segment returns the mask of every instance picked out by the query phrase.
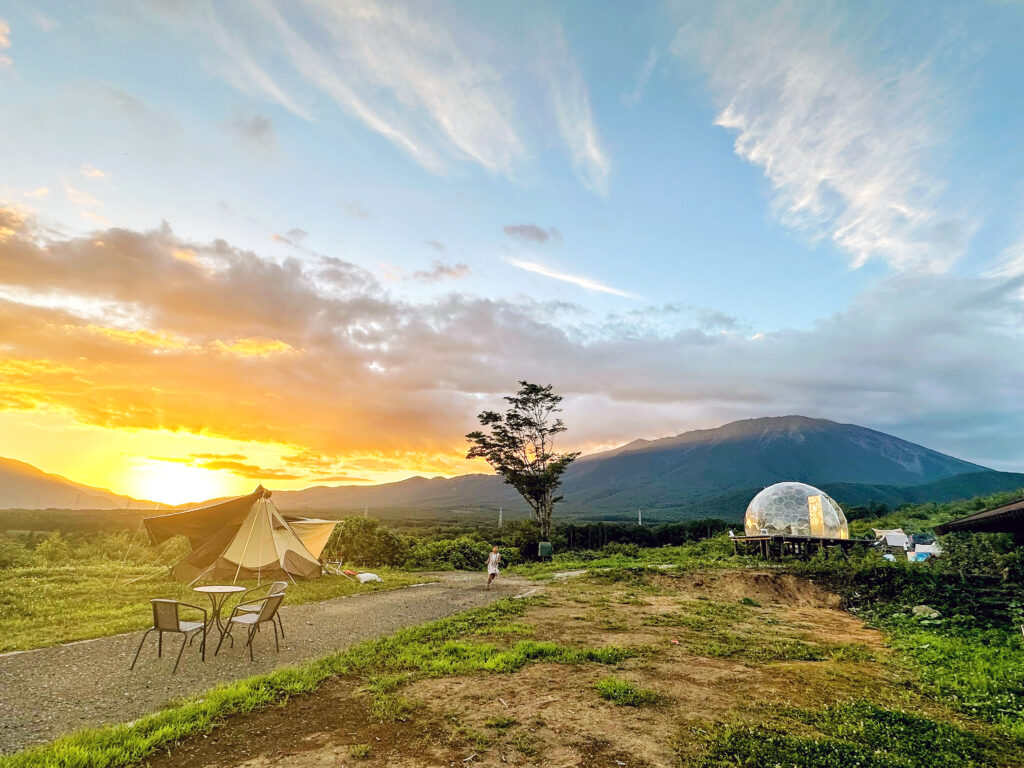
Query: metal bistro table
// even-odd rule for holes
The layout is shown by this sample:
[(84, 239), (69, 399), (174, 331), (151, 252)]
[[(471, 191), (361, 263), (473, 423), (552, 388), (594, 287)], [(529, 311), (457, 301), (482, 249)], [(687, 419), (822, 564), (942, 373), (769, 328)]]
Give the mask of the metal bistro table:
[(226, 630), (222, 621), (221, 610), (229, 595), (246, 591), (246, 587), (238, 585), (210, 585), (206, 586), (193, 587), (195, 592), (207, 594), (211, 600), (213, 617), (209, 620), (209, 626), (215, 623), (222, 639)]

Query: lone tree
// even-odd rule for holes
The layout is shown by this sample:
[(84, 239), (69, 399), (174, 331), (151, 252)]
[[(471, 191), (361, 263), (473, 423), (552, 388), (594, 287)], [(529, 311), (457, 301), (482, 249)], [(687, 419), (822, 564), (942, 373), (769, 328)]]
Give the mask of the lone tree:
[(474, 431), (466, 436), (471, 445), (466, 458), (483, 458), (512, 486), (522, 495), (532, 509), (539, 525), (542, 539), (550, 539), (552, 508), (562, 497), (554, 495), (561, 483), (561, 477), (579, 453), (554, 453), (554, 436), (567, 430), (562, 421), (553, 415), (560, 412), (561, 396), (553, 394), (551, 385), (543, 386), (520, 381), (520, 390), (514, 395), (503, 398), (511, 405), (504, 415), (491, 410), (480, 413), (477, 419), (490, 432)]

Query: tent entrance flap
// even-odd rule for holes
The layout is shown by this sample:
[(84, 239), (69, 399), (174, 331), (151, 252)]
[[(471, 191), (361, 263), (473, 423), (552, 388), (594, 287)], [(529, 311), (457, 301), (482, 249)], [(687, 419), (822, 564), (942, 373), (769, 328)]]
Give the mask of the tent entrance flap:
[(260, 486), (252, 494), (198, 509), (144, 519), (152, 543), (159, 543), (179, 534), (188, 536), (192, 552), (175, 566), (174, 574), (177, 579), (187, 581), (209, 579), (318, 578), (321, 574), (320, 555), (337, 522), (320, 520), (297, 520), (293, 522), (281, 515), (271, 499), (271, 492)]

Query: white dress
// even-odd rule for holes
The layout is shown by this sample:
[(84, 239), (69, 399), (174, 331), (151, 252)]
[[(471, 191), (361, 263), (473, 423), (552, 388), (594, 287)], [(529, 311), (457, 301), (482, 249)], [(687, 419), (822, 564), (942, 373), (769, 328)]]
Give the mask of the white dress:
[(499, 563), (500, 555), (497, 553), (491, 553), (488, 557), (487, 568), (488, 574), (492, 574), (497, 575), (499, 572)]

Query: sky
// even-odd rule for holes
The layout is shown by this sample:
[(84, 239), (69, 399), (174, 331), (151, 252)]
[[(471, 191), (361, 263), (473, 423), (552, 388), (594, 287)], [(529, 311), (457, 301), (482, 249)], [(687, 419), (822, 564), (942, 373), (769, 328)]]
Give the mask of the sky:
[(487, 470), (465, 459), (465, 434), (523, 380), (552, 385), (565, 399), (563, 447), (590, 451), (758, 416), (797, 414), (865, 425), (996, 469), (1024, 469), (1024, 2), (523, 2), (510, 4), (301, 0), (219, 4), (115, 0), (85, 4), (0, 1), (0, 455), (136, 497), (175, 503), (267, 487), (291, 488)]

